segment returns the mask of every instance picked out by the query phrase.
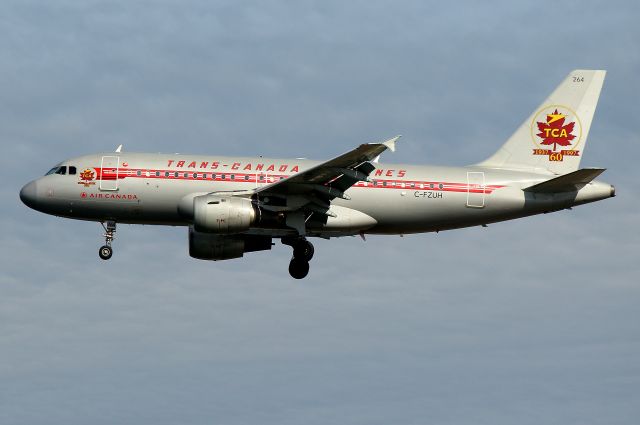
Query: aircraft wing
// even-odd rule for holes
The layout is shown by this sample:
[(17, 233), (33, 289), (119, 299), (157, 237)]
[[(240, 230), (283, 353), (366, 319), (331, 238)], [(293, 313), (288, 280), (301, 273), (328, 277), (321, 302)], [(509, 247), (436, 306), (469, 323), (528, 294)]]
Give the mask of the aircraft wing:
[[(344, 192), (359, 181), (368, 181), (368, 176), (376, 167), (370, 163), (387, 149), (394, 151), (396, 142), (401, 136), (397, 136), (383, 142), (363, 144), (344, 154), (284, 179), (257, 189), (255, 193), (261, 198), (272, 196), (283, 198), (296, 198), (287, 201), (287, 205), (280, 209), (289, 211), (299, 209), (306, 205), (310, 211), (327, 213), (330, 201), (336, 198), (349, 199)], [(332, 216), (331, 212), (327, 215)]]

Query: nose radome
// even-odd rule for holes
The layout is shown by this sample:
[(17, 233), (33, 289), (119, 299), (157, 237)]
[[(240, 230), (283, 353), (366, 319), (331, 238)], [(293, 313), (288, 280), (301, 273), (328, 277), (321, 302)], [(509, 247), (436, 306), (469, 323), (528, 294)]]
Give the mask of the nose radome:
[(37, 201), (37, 184), (34, 180), (23, 187), (20, 192), (20, 198), (24, 204), (31, 208), (35, 208)]

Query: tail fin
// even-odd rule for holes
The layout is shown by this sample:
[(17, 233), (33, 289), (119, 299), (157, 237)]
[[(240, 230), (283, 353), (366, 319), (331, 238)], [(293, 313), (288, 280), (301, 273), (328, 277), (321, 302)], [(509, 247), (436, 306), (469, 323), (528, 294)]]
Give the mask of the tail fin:
[(556, 89), (517, 130), (493, 156), (478, 165), (493, 168), (516, 169), (564, 174), (577, 170), (587, 141), (588, 134), (606, 73), (602, 70), (573, 70)]

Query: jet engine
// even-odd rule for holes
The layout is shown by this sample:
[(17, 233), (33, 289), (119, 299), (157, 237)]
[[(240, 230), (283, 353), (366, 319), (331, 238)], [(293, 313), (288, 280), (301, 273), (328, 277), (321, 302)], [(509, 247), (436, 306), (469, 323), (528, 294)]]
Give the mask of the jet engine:
[(189, 229), (189, 253), (191, 257), (204, 260), (222, 260), (243, 257), (244, 253), (265, 250), (270, 250), (272, 246), (272, 238), (267, 236), (245, 235), (219, 235), (211, 233), (198, 232), (191, 226)]
[(193, 219), (194, 229), (199, 232), (205, 232), (221, 234), (231, 234), (245, 232), (255, 221), (257, 216), (255, 207), (252, 204), (251, 200), (237, 197), (222, 197), (210, 195), (193, 197)]

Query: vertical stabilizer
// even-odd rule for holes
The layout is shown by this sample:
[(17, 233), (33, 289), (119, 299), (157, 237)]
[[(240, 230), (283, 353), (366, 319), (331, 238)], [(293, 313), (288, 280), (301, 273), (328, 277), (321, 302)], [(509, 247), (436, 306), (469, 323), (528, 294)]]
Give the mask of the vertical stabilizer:
[(517, 169), (564, 174), (577, 170), (585, 148), (589, 131), (606, 73), (602, 70), (573, 70), (547, 99), (530, 115), (500, 149), (492, 157), (477, 165), (494, 168)]

